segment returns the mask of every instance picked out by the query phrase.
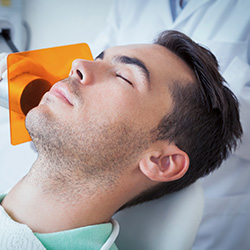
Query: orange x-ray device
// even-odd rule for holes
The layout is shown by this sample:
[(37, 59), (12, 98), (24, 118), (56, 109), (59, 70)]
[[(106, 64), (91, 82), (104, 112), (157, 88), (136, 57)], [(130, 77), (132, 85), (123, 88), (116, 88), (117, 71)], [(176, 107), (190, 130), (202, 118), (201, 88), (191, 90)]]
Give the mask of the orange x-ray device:
[(10, 122), (11, 144), (15, 145), (26, 142), (31, 140), (31, 139), (25, 126), (25, 117), (30, 110), (38, 105), (42, 97), (51, 87), (55, 83), (60, 80), (68, 77), (72, 65), (72, 61), (79, 58), (87, 60), (94, 60), (88, 45), (85, 43), (77, 44), (57, 47), (24, 52), (10, 54), (7, 59), (8, 77), (8, 88), (9, 106)]

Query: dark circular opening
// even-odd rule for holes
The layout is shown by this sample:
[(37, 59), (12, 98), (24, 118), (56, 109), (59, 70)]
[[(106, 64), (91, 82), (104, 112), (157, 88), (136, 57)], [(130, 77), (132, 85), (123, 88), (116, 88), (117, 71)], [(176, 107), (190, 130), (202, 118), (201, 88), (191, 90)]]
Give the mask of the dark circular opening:
[(27, 84), (27, 85), (24, 90), (21, 97), (20, 104), (22, 111), (25, 114), (23, 115), (27, 115), (27, 114), (30, 110), (38, 105), (43, 95), (51, 88), (51, 84), (47, 81), (43, 79), (36, 79)]

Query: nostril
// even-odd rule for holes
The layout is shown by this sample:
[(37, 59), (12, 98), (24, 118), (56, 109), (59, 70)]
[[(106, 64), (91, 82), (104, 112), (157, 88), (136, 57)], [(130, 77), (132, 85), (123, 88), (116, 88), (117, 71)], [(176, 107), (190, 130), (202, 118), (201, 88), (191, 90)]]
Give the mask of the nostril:
[(83, 79), (83, 77), (82, 73), (78, 70), (76, 71), (81, 80)]

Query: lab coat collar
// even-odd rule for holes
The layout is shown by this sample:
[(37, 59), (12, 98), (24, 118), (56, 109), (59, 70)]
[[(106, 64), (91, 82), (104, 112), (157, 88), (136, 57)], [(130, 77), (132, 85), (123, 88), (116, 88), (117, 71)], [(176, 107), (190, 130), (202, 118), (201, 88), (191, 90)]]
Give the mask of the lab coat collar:
[(175, 27), (186, 19), (190, 16), (202, 6), (206, 4), (207, 2), (211, 2), (215, 0), (199, 0), (201, 1), (193, 0), (189, 0), (188, 2), (176, 19), (174, 23), (172, 28), (174, 29)]

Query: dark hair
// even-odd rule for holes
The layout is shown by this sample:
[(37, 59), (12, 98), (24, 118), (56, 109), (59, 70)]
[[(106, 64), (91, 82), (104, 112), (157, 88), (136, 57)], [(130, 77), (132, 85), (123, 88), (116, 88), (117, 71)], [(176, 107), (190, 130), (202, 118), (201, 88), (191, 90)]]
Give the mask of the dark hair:
[(207, 49), (199, 45), (182, 33), (175, 31), (163, 31), (154, 43), (163, 46), (172, 52), (184, 61), (191, 69), (194, 72), (197, 82), (193, 84), (186, 84), (176, 81), (171, 85), (170, 89), (172, 96), (174, 107), (171, 113), (166, 115), (161, 121), (158, 126), (153, 132), (156, 133), (156, 140), (166, 140), (173, 143), (188, 154), (190, 161), (189, 169), (185, 175), (178, 180), (158, 184), (154, 187), (144, 192), (127, 203), (121, 208), (123, 208), (147, 201), (159, 198), (166, 194), (179, 190), (193, 183), (199, 178), (208, 174), (220, 166), (223, 160), (227, 158), (230, 152), (235, 149), (242, 134), (242, 129), (239, 118), (239, 107), (237, 99), (235, 96), (224, 83), (225, 82), (218, 70), (218, 63), (214, 55)]

